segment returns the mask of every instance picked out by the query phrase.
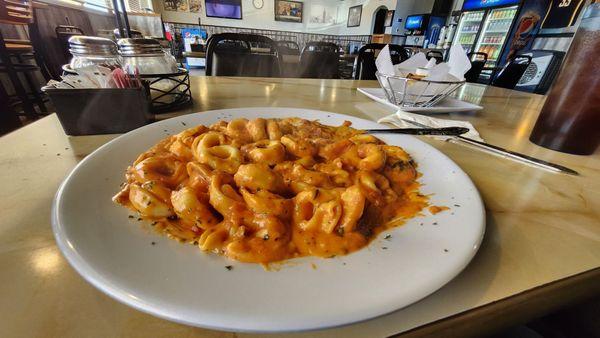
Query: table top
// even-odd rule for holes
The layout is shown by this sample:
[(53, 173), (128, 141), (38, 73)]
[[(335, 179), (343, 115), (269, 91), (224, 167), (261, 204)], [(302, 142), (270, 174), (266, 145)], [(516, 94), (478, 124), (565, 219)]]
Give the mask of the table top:
[[(568, 155), (538, 147), (527, 140), (544, 100), (543, 96), (472, 84), (468, 84), (459, 90), (457, 96), (483, 106), (484, 110), (474, 113), (455, 113), (438, 117), (471, 121), (487, 142), (567, 166), (581, 172), (580, 177), (551, 173), (494, 156), (457, 144), (420, 137), (450, 157), (468, 173), (481, 193), (487, 209), (486, 234), (480, 250), (467, 268), (456, 278), (434, 294), (406, 308), (376, 319), (329, 330), (291, 334), (296, 337), (382, 337), (408, 331), (408, 335), (430, 334), (451, 325), (454, 334), (459, 326), (466, 331), (480, 323), (492, 328), (504, 312), (507, 317), (524, 310), (540, 312), (553, 298), (558, 305), (571, 299), (599, 276), (600, 256), (600, 159), (599, 153), (589, 156)], [(61, 181), (80, 160), (116, 135), (67, 137), (54, 114), (0, 138), (0, 179), (4, 182), (0, 194), (0, 272), (0, 337), (39, 336), (97, 337), (118, 336), (261, 337), (257, 334), (227, 333), (185, 326), (156, 318), (123, 305), (105, 295), (86, 282), (70, 267), (57, 248), (50, 227), (50, 210), (53, 197)], [(356, 91), (356, 87), (376, 87), (378, 82), (342, 80), (191, 77), (194, 106), (171, 115), (211, 109), (259, 106), (300, 107), (336, 112), (374, 120), (393, 112), (389, 108), (374, 102)], [(469, 325), (461, 325), (461, 320), (469, 320)], [(271, 337), (283, 337), (288, 335), (278, 334)]]

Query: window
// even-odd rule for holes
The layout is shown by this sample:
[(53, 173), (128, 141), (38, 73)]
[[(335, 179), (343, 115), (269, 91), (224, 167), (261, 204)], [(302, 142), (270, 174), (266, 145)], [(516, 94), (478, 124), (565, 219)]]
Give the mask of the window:
[[(61, 0), (69, 3), (75, 3), (91, 9), (98, 10), (106, 12), (107, 10), (112, 9), (112, 0)], [(143, 12), (147, 9), (153, 10), (152, 3), (150, 0), (125, 0), (125, 7), (128, 12)]]

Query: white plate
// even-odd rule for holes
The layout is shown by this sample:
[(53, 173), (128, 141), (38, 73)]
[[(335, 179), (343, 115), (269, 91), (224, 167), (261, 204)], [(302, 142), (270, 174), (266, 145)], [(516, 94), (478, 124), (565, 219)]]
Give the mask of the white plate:
[[(347, 256), (325, 259), (311, 257), (298, 259), (283, 265), (280, 271), (266, 271), (259, 265), (234, 262), (220, 256), (203, 253), (194, 246), (182, 244), (149, 230), (134, 219), (128, 218), (129, 211), (112, 203), (111, 199), (124, 179), (124, 170), (139, 154), (166, 136), (197, 124), (211, 124), (221, 119), (268, 117), (299, 117), (318, 120), (336, 126), (349, 119), (356, 128), (386, 128), (373, 122), (338, 114), (303, 109), (281, 108), (241, 108), (212, 111), (183, 116), (155, 123), (130, 132), (106, 144), (81, 161), (65, 180), (57, 192), (52, 213), (53, 230), (59, 247), (72, 266), (89, 282), (110, 296), (139, 310), (180, 323), (216, 329), (242, 331), (294, 331), (331, 327), (373, 318), (404, 307), (432, 293), (456, 276), (470, 261), (479, 247), (485, 228), (484, 209), (478, 191), (466, 174), (452, 161), (434, 148), (413, 137), (401, 135), (380, 135), (386, 142), (404, 147), (417, 162), (422, 173), (423, 194), (432, 194), (431, 204), (450, 206), (452, 210), (411, 219), (403, 226), (389, 231), (392, 237), (386, 241), (383, 234), (366, 248)], [(234, 266), (231, 271), (226, 269), (227, 264)]]
[(447, 97), (431, 107), (400, 107), (388, 101), (382, 88), (358, 88), (357, 90), (373, 100), (388, 106), (394, 109), (400, 109), (407, 112), (426, 114), (437, 114), (453, 112), (465, 112), (481, 110), (483, 107), (467, 102), (450, 97)]

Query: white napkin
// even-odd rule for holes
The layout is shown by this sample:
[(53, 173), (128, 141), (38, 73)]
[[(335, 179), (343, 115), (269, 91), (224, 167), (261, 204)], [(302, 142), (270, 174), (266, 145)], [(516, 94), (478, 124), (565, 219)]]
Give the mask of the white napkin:
[[(426, 67), (428, 63), (425, 53), (419, 52), (408, 59), (394, 66), (395, 68), (395, 74), (401, 76), (405, 76), (409, 73), (415, 73), (417, 68), (422, 67)], [(383, 50), (379, 55), (380, 58)], [(389, 48), (388, 51), (389, 54)]]
[(464, 80), (464, 75), (471, 67), (471, 63), (469, 58), (460, 44), (451, 46), (449, 53), (449, 61), (448, 63), (450, 67), (448, 74), (451, 75), (460, 80)]
[(386, 45), (380, 52), (378, 56), (375, 61), (376, 67), (378, 72), (382, 74), (390, 75), (394, 75), (395, 71), (394, 66), (391, 59), (391, 55), (389, 51), (389, 45)]
[[(392, 65), (389, 47), (386, 45), (379, 54), (376, 60), (376, 66), (379, 73), (403, 77), (407, 77), (409, 73), (416, 74), (417, 68), (425, 68), (429, 69), (429, 75), (424, 80), (438, 81), (459, 82), (464, 79), (464, 73), (470, 69), (471, 65), (469, 59), (461, 45), (455, 45), (450, 48), (448, 62), (435, 65), (435, 59), (427, 60), (426, 55), (421, 52), (417, 53), (407, 60), (397, 65)], [(410, 104), (421, 104), (442, 93), (449, 88), (447, 84), (428, 83), (421, 81), (413, 81), (409, 80), (406, 86), (398, 80), (390, 80), (397, 84), (391, 84), (395, 91), (405, 90), (404, 100)], [(384, 81), (380, 81), (383, 87), (386, 91), (391, 91), (390, 84)]]
[[(389, 123), (400, 128), (418, 128), (418, 126), (405, 121), (404, 120), (417, 122), (418, 123), (432, 128), (455, 127), (464, 127), (469, 129), (469, 131), (462, 135), (471, 139), (484, 142), (478, 132), (470, 122), (465, 121), (451, 120), (435, 118), (423, 115), (415, 114), (399, 110), (394, 114), (390, 115), (380, 119), (377, 123)], [(450, 137), (442, 136), (434, 136), (432, 137), (443, 139), (447, 139)]]
[[(466, 72), (471, 68), (471, 64), (467, 55), (461, 45), (454, 45), (450, 48), (448, 62), (435, 65), (435, 58), (427, 60), (425, 54), (420, 52), (403, 62), (394, 66), (395, 70), (394, 75), (406, 76), (410, 73), (415, 73), (417, 68), (426, 68), (430, 69), (429, 75), (423, 79), (428, 80), (462, 81)], [(389, 49), (383, 48), (378, 58), (389, 58)], [(388, 54), (387, 56), (381, 54)]]
[(85, 88), (115, 88), (114, 81), (112, 81), (113, 75), (113, 70), (106, 67), (95, 65), (89, 66), (77, 69), (77, 74), (68, 74), (61, 76), (62, 81), (59, 82), (51, 79), (47, 84), (49, 86), (62, 89), (71, 89), (76, 88), (80, 89)]

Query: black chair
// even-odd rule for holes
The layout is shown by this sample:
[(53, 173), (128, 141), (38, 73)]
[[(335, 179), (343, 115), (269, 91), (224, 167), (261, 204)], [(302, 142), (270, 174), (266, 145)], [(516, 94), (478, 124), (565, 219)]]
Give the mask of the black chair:
[[(371, 43), (361, 47), (358, 52), (358, 56), (355, 61), (354, 70), (354, 79), (367, 80), (375, 80), (376, 65), (375, 64), (376, 56), (377, 52), (384, 48), (387, 44)], [(388, 44), (393, 65), (409, 59), (409, 53), (407, 49), (399, 45)]]
[(296, 42), (287, 40), (282, 40), (284, 41), (277, 41), (276, 44), (278, 48), (280, 53), (283, 55), (300, 55), (300, 51), (299, 46)]
[(282, 41), (277, 41), (276, 43), (279, 51), (281, 55), (282, 64), (282, 68), (281, 72), (283, 77), (297, 77), (298, 73), (298, 69), (299, 61), (300, 50), (298, 44), (293, 41), (286, 40)]
[[(5, 39), (0, 30), (0, 74), (6, 74), (8, 81), (0, 81), (0, 119), (0, 123), (10, 123), (13, 128), (19, 124), (19, 116), (24, 116), (31, 119), (47, 114), (48, 110), (45, 104), (48, 100), (39, 89), (39, 84), (36, 80), (35, 73), (40, 72), (46, 81), (50, 78), (43, 62), (38, 65), (40, 59), (34, 48), (32, 40), (10, 39)], [(5, 9), (0, 12), (0, 22), (20, 27), (27, 26), (31, 37), (35, 40), (39, 32), (34, 15), (31, 1), (22, 3), (12, 2), (8, 3), (7, 0), (0, 0), (0, 8)], [(0, 130), (5, 131), (3, 127)]]
[(436, 61), (438, 64), (442, 62), (444, 57), (442, 52), (438, 51), (429, 51), (426, 53), (426, 57), (428, 60), (432, 58), (433, 57)]
[(336, 79), (339, 78), (339, 48), (336, 44), (329, 42), (316, 42), (308, 42), (303, 49), (300, 58), (300, 77), (309, 78)]
[[(267, 37), (259, 35), (235, 33), (223, 33), (212, 35), (207, 42), (206, 61), (206, 76), (237, 76), (260, 77), (279, 77), (281, 73), (281, 65), (280, 54), (274, 41)], [(268, 52), (253, 53), (251, 45), (256, 45), (269, 50)]]
[(481, 52), (472, 52), (467, 54), (471, 62), (471, 68), (464, 75), (467, 82), (477, 83), (480, 75), (488, 59), (488, 54)]
[(531, 56), (525, 55), (517, 55), (510, 60), (498, 74), (493, 81), (491, 85), (495, 86), (510, 89), (514, 89), (516, 85), (525, 72), (527, 68), (531, 63), (532, 59)]
[[(133, 29), (131, 29), (129, 30), (130, 34), (130, 38), (142, 38), (144, 37), (141, 31)], [(120, 32), (118, 28), (113, 29), (113, 33), (115, 37), (115, 39), (120, 39), (121, 37)]]
[(69, 43), (68, 41), (70, 37), (77, 35), (85, 35), (84, 31), (80, 28), (75, 26), (67, 25), (60, 25), (55, 27), (55, 33), (63, 53), (63, 59), (61, 63), (65, 64), (69, 62), (71, 58), (71, 54), (69, 50)]

